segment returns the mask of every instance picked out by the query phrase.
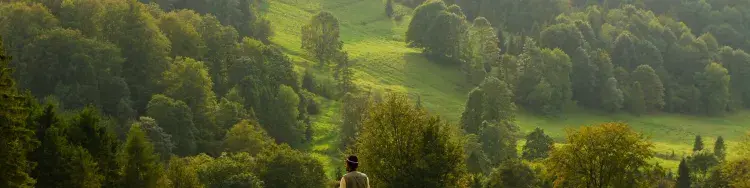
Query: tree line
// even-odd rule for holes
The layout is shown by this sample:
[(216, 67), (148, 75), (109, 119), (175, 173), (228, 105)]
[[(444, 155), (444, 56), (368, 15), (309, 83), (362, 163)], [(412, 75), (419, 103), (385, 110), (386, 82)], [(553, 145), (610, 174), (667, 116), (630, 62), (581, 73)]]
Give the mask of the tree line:
[[(479, 85), (487, 76), (494, 76), (509, 85), (515, 96), (514, 101), (529, 111), (550, 115), (559, 114), (574, 105), (609, 112), (627, 111), (637, 115), (659, 112), (667, 112), (719, 116), (723, 114), (747, 108), (747, 84), (742, 84), (749, 77), (745, 70), (750, 66), (746, 45), (724, 39), (735, 37), (732, 41), (743, 41), (740, 36), (728, 36), (732, 28), (740, 27), (745, 23), (720, 20), (706, 21), (715, 17), (743, 17), (738, 11), (731, 16), (721, 10), (743, 9), (747, 3), (725, 3), (709, 0), (684, 1), (665, 4), (661, 1), (628, 2), (612, 1), (590, 1), (569, 3), (557, 0), (523, 1), (524, 2), (469, 0), (465, 1), (429, 1), (416, 7), (406, 33), (406, 41), (410, 46), (423, 49), (424, 55), (436, 62), (458, 66), (465, 73), (468, 84)], [(705, 11), (699, 17), (686, 12)], [(656, 4), (669, 6), (661, 11)]]
[(14, 1), (0, 3), (1, 68), (3, 107), (0, 113), (3, 152), (2, 161), (2, 187), (321, 187), (328, 183), (321, 162), (302, 151), (313, 137), (309, 116), (318, 112), (315, 97), (329, 93), (321, 87), (306, 89), (299, 84), (290, 59), (279, 49), (269, 44), (270, 23), (260, 15), (259, 5), (268, 2), (245, 0), (211, 1), (124, 1), (75, 0), (71, 1)]

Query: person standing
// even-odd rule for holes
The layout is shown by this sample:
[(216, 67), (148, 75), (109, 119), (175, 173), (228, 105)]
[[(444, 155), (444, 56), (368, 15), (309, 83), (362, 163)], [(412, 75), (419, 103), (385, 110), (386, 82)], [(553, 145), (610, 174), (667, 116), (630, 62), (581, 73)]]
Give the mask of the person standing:
[(369, 184), (369, 180), (366, 174), (357, 171), (358, 165), (359, 167), (358, 159), (354, 154), (346, 158), (346, 168), (347, 172), (341, 179), (339, 184), (340, 188), (370, 188)]

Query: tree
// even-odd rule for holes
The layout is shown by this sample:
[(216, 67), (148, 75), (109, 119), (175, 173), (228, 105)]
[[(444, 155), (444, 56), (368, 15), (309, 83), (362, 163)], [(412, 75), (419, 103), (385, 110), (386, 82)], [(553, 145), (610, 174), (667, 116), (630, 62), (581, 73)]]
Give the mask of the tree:
[(342, 120), (340, 128), (340, 133), (341, 145), (339, 149), (345, 152), (347, 148), (354, 148), (358, 136), (362, 127), (362, 124), (369, 114), (368, 110), (373, 103), (373, 102), (369, 94), (366, 95), (347, 93), (342, 100)]
[(447, 7), (443, 1), (431, 1), (420, 5), (415, 9), (410, 23), (406, 32), (406, 42), (412, 47), (416, 47), (425, 48), (428, 46), (426, 40), (429, 35), (430, 28), (437, 16), (447, 9)]
[(724, 142), (724, 140), (722, 136), (719, 136), (716, 140), (714, 146), (714, 151), (713, 149), (714, 154), (720, 161), (724, 161), (724, 160), (726, 156), (726, 146)]
[(640, 65), (632, 72), (631, 77), (635, 82), (639, 82), (642, 88), (645, 103), (647, 112), (651, 112), (659, 110), (663, 107), (665, 103), (664, 98), (664, 93), (665, 89), (660, 79), (657, 75), (655, 71), (648, 65)]
[(551, 149), (552, 149), (554, 142), (550, 136), (546, 135), (542, 129), (536, 128), (533, 132), (529, 133), (526, 137), (526, 143), (523, 147), (523, 151), (522, 155), (523, 159), (531, 160), (542, 159), (547, 158)]
[(691, 184), (690, 170), (685, 160), (683, 158), (679, 164), (677, 181), (676, 188), (690, 188), (692, 183)]
[(140, 117), (138, 121), (132, 126), (138, 126), (142, 128), (144, 133), (146, 134), (146, 138), (153, 144), (155, 153), (159, 154), (160, 160), (164, 161), (168, 161), (172, 156), (172, 151), (175, 147), (171, 140), (171, 135), (166, 133), (156, 122), (153, 118), (147, 117)]
[(610, 112), (615, 112), (623, 107), (624, 99), (624, 95), (622, 90), (618, 86), (618, 81), (613, 77), (609, 77), (606, 81), (602, 87), (601, 94), (601, 104), (602, 108)]
[(393, 0), (387, 0), (386, 3), (385, 8), (385, 12), (388, 17), (391, 18), (394, 16), (394, 13)]
[(196, 132), (197, 141), (200, 151), (209, 151), (208, 148), (213, 148), (216, 143), (212, 143), (217, 134), (222, 134), (219, 129), (215, 124), (213, 115), (217, 107), (215, 95), (212, 88), (213, 84), (205, 66), (202, 62), (194, 60), (190, 58), (177, 57), (174, 62), (170, 65), (168, 70), (163, 73), (163, 77), (161, 83), (165, 88), (164, 94), (176, 100), (182, 101), (189, 107), (193, 114), (193, 121), (198, 132)]
[(121, 173), (123, 174), (122, 185), (126, 187), (135, 187), (154, 188), (163, 186), (162, 182), (163, 168), (158, 160), (158, 156), (153, 151), (153, 145), (148, 140), (139, 125), (134, 125), (130, 130), (128, 134), (128, 138), (118, 157), (122, 165)]
[[(556, 24), (546, 28), (541, 32), (541, 36), (539, 40), (540, 47), (552, 49), (557, 48), (563, 50), (567, 54), (574, 55), (579, 48), (583, 49), (584, 44), (586, 43), (580, 30), (573, 24)], [(576, 59), (583, 58), (581, 57), (570, 57)], [(587, 64), (590, 62), (586, 61), (587, 62), (579, 62)], [(573, 63), (579, 63), (578, 61)]]
[(260, 169), (258, 174), (265, 186), (270, 187), (326, 187), (326, 179), (322, 164), (310, 155), (292, 149), (285, 145), (282, 145), (274, 151), (260, 155), (258, 158)]
[(146, 115), (154, 119), (164, 130), (164, 132), (172, 136), (172, 140), (175, 146), (174, 153), (182, 156), (194, 154), (196, 150), (196, 137), (197, 131), (192, 121), (193, 117), (190, 109), (184, 102), (167, 97), (163, 95), (154, 95), (148, 105)]
[[(120, 54), (120, 48), (110, 43), (87, 38), (77, 30), (55, 28), (44, 32), (37, 36), (24, 47), (22, 56), (18, 57), (25, 65), (17, 67), (23, 67), (21, 79), (26, 81), (22, 86), (29, 89), (38, 98), (54, 95), (58, 97), (67, 109), (79, 109), (88, 105), (92, 105), (108, 110), (104, 111), (113, 115), (118, 102), (122, 100), (129, 100), (129, 90), (121, 77), (123, 59)], [(45, 72), (43, 75), (38, 72)]]
[(742, 80), (750, 79), (750, 55), (741, 50), (733, 50), (728, 47), (724, 47), (718, 52), (723, 64), (728, 71), (731, 77), (730, 81), (731, 85), (730, 90), (732, 94), (732, 103), (739, 104), (737, 105), (746, 107), (750, 106), (750, 102), (745, 102), (750, 100), (750, 89)]
[(229, 94), (222, 98), (215, 113), (215, 120), (221, 134), (232, 128), (232, 126), (246, 119), (251, 119), (256, 118), (251, 114), (255, 112), (248, 112), (241, 103), (244, 103), (244, 98), (242, 98), (236, 90), (230, 90)]
[(243, 120), (232, 127), (226, 134), (224, 142), (224, 151), (231, 152), (245, 152), (252, 155), (255, 155), (268, 148), (273, 144), (272, 140), (260, 126), (252, 122), (247, 120)]
[(700, 90), (703, 97), (703, 103), (706, 105), (705, 110), (709, 115), (722, 115), (727, 109), (731, 99), (730, 86), (730, 77), (727, 70), (720, 64), (716, 63), (712, 63), (707, 66), (702, 74), (703, 81), (699, 83)]
[(177, 12), (173, 11), (160, 16), (158, 25), (160, 29), (169, 40), (171, 44), (171, 57), (175, 58), (180, 56), (185, 57), (189, 57), (195, 59), (202, 59), (206, 51), (206, 45), (198, 32), (195, 25), (187, 20), (183, 20), (180, 14), (191, 14), (189, 13), (180, 13), (180, 11), (190, 11), (188, 10), (181, 10)]
[(477, 87), (470, 91), (466, 102), (464, 111), (462, 113), (460, 122), (461, 124), (461, 128), (468, 134), (473, 134), (477, 135), (480, 134), (481, 127), (482, 123), (482, 118), (484, 103), (484, 93), (481, 88)]
[(424, 45), (424, 54), (431, 58), (437, 59), (446, 64), (460, 65), (464, 54), (466, 37), (465, 34), (468, 29), (465, 19), (460, 15), (446, 11), (439, 13), (430, 26), (425, 36)]
[(632, 86), (630, 89), (630, 93), (628, 97), (629, 108), (632, 114), (641, 115), (645, 113), (647, 109), (646, 104), (645, 95), (642, 88), (643, 88), (640, 83), (641, 82), (636, 81)]
[(703, 185), (707, 179), (711, 168), (718, 165), (719, 161), (713, 153), (708, 152), (704, 151), (700, 151), (695, 153), (691, 156), (687, 157), (686, 161), (693, 174), (691, 179), (694, 184)]
[(454, 128), (437, 117), (429, 115), (423, 110), (414, 108), (412, 104), (404, 96), (390, 95), (382, 102), (370, 108), (368, 117), (363, 125), (357, 143), (357, 153), (359, 157), (362, 171), (368, 172), (371, 185), (387, 187), (393, 186), (416, 187), (451, 187), (460, 186), (465, 174), (465, 160), (462, 147), (459, 142)]
[(29, 115), (30, 111), (27, 107), (29, 101), (27, 96), (20, 94), (16, 89), (15, 81), (12, 76), (13, 71), (8, 64), (10, 57), (6, 56), (2, 43), (2, 39), (0, 39), (0, 136), (0, 149), (3, 153), (0, 158), (0, 186), (7, 187), (33, 187), (35, 181), (31, 178), (29, 174), (35, 165), (34, 162), (28, 160), (27, 155), (31, 151), (38, 146), (38, 141), (34, 140), (34, 133), (26, 123), (26, 119)]
[[(242, 40), (244, 45), (247, 38), (239, 38), (239, 35), (236, 29), (230, 26), (222, 25), (214, 15), (205, 15), (196, 25), (198, 32), (207, 47), (204, 61), (214, 83), (215, 94), (222, 95), (235, 84), (227, 80), (229, 70), (230, 63), (238, 58), (236, 41)], [(255, 43), (259, 45), (263, 43), (257, 42)], [(181, 13), (190, 13), (182, 11)], [(248, 55), (253, 53), (244, 53)]]
[(492, 71), (492, 67), (497, 65), (500, 55), (501, 50), (499, 47), (495, 30), (487, 19), (483, 17), (479, 17), (474, 20), (473, 24), (469, 30), (469, 43), (467, 47), (469, 48), (466, 59), (462, 66), (465, 73), (467, 73), (467, 80), (473, 84), (478, 84)]
[(510, 88), (505, 82), (494, 77), (491, 76), (486, 78), (480, 86), (484, 93), (482, 111), (482, 120), (505, 124), (509, 124), (515, 120), (515, 115), (516, 107), (513, 101), (513, 94)]
[(695, 152), (700, 151), (704, 149), (704, 145), (702, 139), (703, 138), (699, 135), (696, 135), (694, 142), (693, 148), (693, 152)]
[(597, 101), (597, 86), (608, 80), (598, 80), (597, 73), (598, 75), (597, 65), (593, 63), (589, 53), (583, 47), (579, 47), (571, 53), (572, 70), (571, 75), (571, 81), (573, 94), (573, 98), (584, 105), (591, 107), (595, 107), (599, 101)]
[(115, 185), (120, 177), (117, 171), (120, 167), (116, 160), (117, 151), (120, 146), (120, 142), (107, 124), (106, 118), (102, 117), (97, 110), (92, 107), (86, 107), (70, 119), (70, 126), (66, 131), (68, 135), (68, 139), (72, 145), (83, 147), (91, 156), (97, 167), (95, 173), (103, 176), (102, 186), (111, 186)]
[(517, 142), (516, 135), (519, 128), (515, 124), (505, 123), (492, 123), (487, 121), (483, 121), (482, 129), (479, 135), (479, 140), (481, 144), (482, 151), (490, 164), (490, 165), (495, 166), (507, 160), (517, 159)]
[(298, 108), (300, 101), (299, 97), (290, 86), (283, 85), (277, 89), (277, 96), (274, 100), (274, 102), (278, 111), (276, 111), (278, 118), (275, 124), (262, 124), (266, 129), (271, 137), (272, 137), (279, 143), (287, 143), (293, 146), (298, 146), (303, 140), (304, 127), (298, 120), (299, 113)]
[(191, 165), (190, 162), (191, 162), (189, 158), (184, 158), (172, 157), (169, 161), (167, 170), (166, 175), (171, 183), (171, 187), (176, 188), (201, 188), (205, 186), (200, 183), (197, 172), (194, 165)]
[(39, 149), (42, 155), (36, 156), (44, 158), (37, 158), (40, 169), (34, 174), (38, 181), (36, 186), (55, 187), (101, 187), (103, 182), (104, 177), (97, 172), (97, 164), (90, 154), (84, 148), (79, 145), (75, 145), (69, 142), (67, 138), (65, 125), (57, 124), (57, 126), (45, 130), (44, 141)]
[(566, 135), (568, 144), (558, 148), (553, 148), (549, 159), (546, 163), (550, 174), (556, 176), (555, 184), (564, 183), (569, 186), (584, 187), (604, 187), (620, 185), (642, 181), (637, 175), (640, 168), (649, 166), (647, 161), (653, 156), (652, 145), (643, 135), (632, 130), (626, 123), (606, 123), (599, 125), (582, 127), (578, 130), (568, 129)]
[(244, 153), (222, 153), (221, 156), (215, 159), (203, 154), (194, 156), (189, 159), (191, 166), (196, 166), (197, 173), (201, 183), (205, 185), (205, 187), (212, 188), (237, 187), (259, 188), (263, 187), (263, 181), (259, 179), (255, 172), (254, 167), (258, 164), (255, 159), (247, 153)]
[(352, 91), (354, 88), (353, 79), (352, 65), (348, 57), (348, 53), (342, 51), (337, 54), (335, 58), (337, 63), (336, 68), (336, 72), (334, 73), (334, 77), (338, 82), (338, 86), (342, 93), (346, 93)]
[(524, 45), (524, 52), (520, 55), (522, 72), (516, 90), (517, 101), (529, 107), (537, 113), (552, 114), (562, 112), (565, 105), (569, 103), (572, 96), (571, 82), (570, 75), (572, 67), (570, 57), (559, 49), (552, 50), (548, 49), (540, 49), (532, 39), (527, 39)]
[(124, 2), (118, 1), (106, 3), (107, 11), (103, 11), (102, 24), (102, 32), (105, 38), (111, 41), (121, 49), (123, 57), (127, 57), (123, 65), (123, 75), (131, 93), (131, 98), (134, 102), (133, 108), (140, 112), (144, 112), (149, 99), (155, 91), (158, 91), (157, 83), (162, 73), (167, 69), (168, 61), (167, 57), (170, 51), (170, 42), (168, 38), (160, 32), (156, 21), (151, 14), (147, 13), (147, 6), (136, 1), (128, 1)]
[(343, 43), (339, 40), (339, 22), (337, 18), (333, 16), (330, 12), (322, 11), (317, 14), (313, 17), (310, 20), (306, 25), (302, 26), (301, 36), (302, 48), (315, 57), (321, 67), (325, 67), (329, 61), (333, 60), (342, 48)]
[(511, 187), (518, 188), (531, 188), (535, 187), (540, 186), (539, 180), (534, 170), (526, 163), (517, 159), (512, 160), (508, 160), (504, 162), (497, 168), (492, 171), (488, 177), (488, 181), (486, 187), (491, 188)]
[(641, 63), (637, 61), (638, 56), (637, 45), (638, 39), (629, 32), (622, 32), (615, 40), (613, 44), (613, 48), (611, 53), (613, 62), (616, 66), (625, 68), (627, 70), (632, 70), (636, 68)]

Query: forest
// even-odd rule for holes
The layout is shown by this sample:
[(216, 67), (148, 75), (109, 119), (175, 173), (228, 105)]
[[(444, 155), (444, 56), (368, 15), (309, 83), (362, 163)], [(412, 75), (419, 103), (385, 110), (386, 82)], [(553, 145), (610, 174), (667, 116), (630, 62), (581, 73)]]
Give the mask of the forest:
[(357, 155), (371, 187), (550, 188), (554, 187), (617, 188), (641, 187), (678, 188), (750, 188), (750, 65), (750, 0), (5, 0), (0, 2), (0, 187), (164, 187), (189, 188), (337, 187), (346, 171), (346, 156)]

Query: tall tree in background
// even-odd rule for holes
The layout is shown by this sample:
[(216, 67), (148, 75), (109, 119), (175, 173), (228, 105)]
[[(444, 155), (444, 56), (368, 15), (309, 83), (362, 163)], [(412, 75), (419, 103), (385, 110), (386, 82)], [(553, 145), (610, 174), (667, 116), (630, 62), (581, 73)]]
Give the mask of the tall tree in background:
[(483, 17), (479, 17), (474, 20), (473, 24), (469, 30), (468, 48), (470, 48), (468, 57), (469, 59), (463, 63), (463, 70), (467, 75), (467, 82), (474, 84), (479, 84), (491, 70), (491, 66), (496, 66), (499, 60), (501, 50), (499, 47), (495, 30), (487, 19)]
[(368, 172), (371, 185), (387, 187), (395, 186), (414, 187), (458, 187), (465, 174), (464, 156), (462, 147), (459, 143), (455, 130), (442, 120), (420, 109), (415, 109), (412, 104), (403, 96), (392, 95), (387, 97), (384, 101), (370, 108), (370, 113), (363, 126), (360, 136), (357, 140), (357, 154), (359, 154), (362, 171)]
[(188, 58), (178, 57), (175, 60), (164, 73), (160, 83), (165, 87), (165, 95), (176, 100), (182, 101), (189, 106), (193, 114), (194, 121), (199, 134), (197, 136), (203, 141), (210, 141), (214, 138), (215, 134), (220, 134), (213, 120), (213, 115), (216, 109), (216, 98), (212, 88), (213, 84), (205, 66), (203, 62)]
[(277, 142), (282, 143), (287, 143), (292, 146), (298, 146), (304, 139), (304, 126), (298, 121), (299, 113), (298, 107), (300, 102), (300, 98), (290, 86), (283, 85), (278, 88), (274, 102), (276, 105), (276, 115), (284, 118), (278, 118), (276, 123), (264, 125), (270, 136), (276, 139)]
[(484, 92), (479, 86), (469, 92), (467, 100), (463, 111), (461, 117), (460, 121), (461, 127), (467, 134), (473, 134), (477, 135), (480, 133), (481, 127), (483, 121), (482, 118), (484, 108)]
[(705, 104), (705, 111), (710, 115), (720, 115), (725, 113), (728, 108), (729, 103), (731, 99), (730, 86), (730, 77), (727, 70), (720, 64), (716, 63), (712, 63), (705, 67), (705, 71), (701, 74), (702, 80), (700, 80), (698, 84), (701, 89), (703, 100), (703, 104)]
[[(20, 77), (28, 83), (24, 87), (29, 89), (39, 99), (53, 94), (60, 99), (66, 109), (78, 109), (91, 105), (104, 109), (111, 115), (118, 115), (115, 110), (120, 102), (129, 100), (129, 91), (125, 82), (121, 77), (123, 63), (125, 59), (121, 57), (119, 48), (111, 43), (88, 38), (76, 30), (56, 28), (44, 32), (34, 38), (32, 42), (25, 46), (23, 56), (19, 57), (24, 63), (24, 72), (30, 73)], [(41, 74), (36, 71), (45, 72)]]
[(154, 95), (148, 105), (146, 113), (148, 117), (152, 118), (163, 128), (166, 133), (172, 135), (171, 139), (175, 146), (174, 153), (181, 156), (190, 155), (194, 154), (196, 151), (196, 135), (198, 130), (194, 126), (193, 117), (190, 109), (184, 102), (167, 97), (163, 95)]
[(682, 159), (680, 163), (679, 162), (678, 173), (676, 188), (690, 188), (692, 183), (691, 184), (690, 170), (685, 160), (686, 159)]
[(124, 2), (111, 2), (107, 4), (108, 11), (104, 11), (103, 22), (104, 23), (102, 32), (108, 40), (120, 47), (123, 57), (127, 57), (123, 65), (123, 75), (131, 92), (131, 98), (134, 102), (134, 108), (139, 112), (144, 112), (151, 95), (157, 91), (157, 81), (161, 76), (162, 72), (167, 69), (168, 61), (167, 57), (170, 52), (170, 41), (159, 30), (157, 23), (153, 16), (147, 12), (148, 7), (134, 0)]
[(337, 62), (336, 69), (334, 74), (334, 78), (338, 81), (338, 85), (342, 93), (347, 93), (353, 91), (354, 87), (353, 78), (354, 75), (352, 71), (352, 63), (348, 57), (348, 53), (343, 51), (339, 51), (335, 57)]
[(547, 165), (551, 173), (557, 177), (555, 184), (564, 183), (570, 186), (593, 187), (606, 187), (641, 182), (641, 177), (636, 175), (641, 168), (648, 166), (647, 160), (653, 157), (652, 144), (643, 135), (632, 130), (627, 124), (619, 123), (606, 123), (601, 125), (591, 126), (584, 126), (577, 130), (567, 129), (567, 145), (552, 150)]
[(3, 187), (33, 187), (35, 182), (29, 175), (35, 164), (27, 159), (27, 154), (37, 147), (38, 143), (34, 138), (34, 133), (26, 123), (26, 121), (30, 113), (27, 96), (22, 95), (17, 91), (15, 83), (12, 76), (13, 71), (8, 65), (11, 57), (5, 56), (5, 52), (2, 46), (2, 39), (0, 39), (0, 150), (3, 154), (0, 155), (0, 185)]
[(437, 15), (430, 26), (424, 41), (424, 52), (427, 57), (437, 59), (442, 63), (458, 65), (461, 63), (465, 49), (466, 31), (469, 29), (465, 19), (460, 11), (458, 11), (459, 15), (452, 12), (451, 13), (449, 8), (448, 11), (443, 11)]
[(659, 110), (663, 107), (665, 103), (664, 98), (664, 92), (665, 90), (662, 82), (652, 67), (648, 65), (640, 65), (632, 72), (631, 77), (633, 81), (640, 83), (642, 89), (647, 112), (653, 112)]
[(157, 122), (153, 118), (147, 117), (140, 117), (138, 121), (131, 126), (139, 126), (145, 134), (147, 139), (153, 144), (154, 148), (154, 152), (158, 154), (160, 158), (160, 160), (165, 162), (169, 160), (172, 156), (172, 151), (175, 147), (175, 146), (171, 139), (172, 137), (171, 135), (166, 133), (162, 128), (158, 126)]
[(623, 107), (624, 99), (624, 94), (622, 90), (618, 86), (618, 81), (613, 77), (609, 77), (601, 88), (601, 107), (606, 110), (610, 112), (615, 112)]
[(429, 35), (430, 28), (434, 21), (437, 17), (439, 15), (447, 9), (447, 7), (443, 1), (432, 1), (419, 5), (414, 11), (411, 22), (409, 24), (408, 29), (406, 32), (406, 42), (412, 47), (426, 48), (428, 45), (426, 40)]
[(643, 86), (637, 81), (632, 84), (631, 88), (629, 88), (630, 92), (628, 98), (628, 104), (630, 112), (637, 115), (641, 115), (645, 113), (646, 113), (647, 109), (645, 95), (643, 91)]
[(302, 47), (305, 50), (318, 60), (319, 65), (323, 67), (327, 66), (330, 61), (334, 60), (336, 56), (342, 48), (343, 43), (340, 41), (339, 34), (339, 20), (329, 12), (322, 11), (312, 17), (308, 23), (302, 27), (301, 35)]
[(274, 143), (264, 130), (257, 124), (247, 120), (244, 120), (234, 125), (227, 133), (223, 144), (224, 152), (245, 152), (252, 155), (256, 155), (260, 153), (264, 150), (268, 148)]
[(123, 174), (122, 185), (126, 187), (132, 187), (155, 188), (164, 186), (163, 177), (163, 168), (158, 159), (159, 157), (153, 151), (153, 146), (147, 139), (145, 134), (139, 126), (135, 124), (130, 130), (128, 134), (128, 138), (119, 155), (120, 162), (123, 166), (120, 172)]
[(523, 146), (522, 155), (523, 158), (529, 160), (543, 159), (548, 157), (549, 153), (553, 146), (554, 142), (551, 137), (545, 134), (543, 130), (539, 128), (535, 128), (534, 130), (526, 136), (526, 144)]
[(363, 123), (369, 113), (367, 110), (374, 104), (369, 94), (362, 95), (360, 94), (346, 93), (342, 100), (343, 106), (341, 109), (342, 119), (340, 129), (340, 133), (341, 145), (339, 149), (345, 152), (347, 148), (354, 148), (358, 136)]
[(704, 149), (704, 144), (700, 135), (696, 135), (694, 142), (693, 149), (692, 151), (695, 152), (700, 151)]
[(715, 156), (721, 161), (722, 161), (725, 159), (726, 155), (726, 146), (724, 142), (724, 140), (722, 136), (719, 136), (716, 140), (714, 145), (714, 149), (713, 151)]
[(732, 103), (741, 107), (746, 107), (750, 106), (750, 86), (747, 86), (745, 80), (750, 80), (750, 55), (741, 50), (734, 50), (728, 47), (722, 47), (718, 53), (722, 61), (723, 66), (726, 68), (731, 76), (730, 82), (731, 86), (730, 92), (732, 93)]
[(520, 56), (522, 63), (521, 67), (523, 69), (516, 92), (517, 100), (522, 104), (526, 105), (536, 112), (547, 114), (554, 114), (563, 112), (565, 105), (569, 104), (572, 96), (571, 82), (570, 75), (572, 67), (570, 57), (559, 49), (540, 49), (532, 39), (528, 39), (524, 46), (524, 52)]
[(75, 146), (80, 146), (85, 149), (91, 155), (92, 159), (98, 166), (96, 171), (91, 173), (96, 173), (103, 176), (104, 180), (101, 186), (112, 186), (116, 184), (117, 180), (120, 176), (117, 172), (120, 165), (116, 160), (117, 150), (120, 146), (120, 142), (107, 124), (106, 118), (102, 117), (94, 107), (86, 107), (79, 112), (69, 120), (70, 126), (66, 131), (68, 135), (68, 140)]
[(488, 177), (486, 187), (491, 188), (507, 187), (522, 188), (530, 188), (539, 187), (541, 182), (535, 171), (528, 164), (521, 160), (515, 159), (511, 160), (508, 160), (504, 162), (498, 167), (492, 170)]
[[(171, 43), (171, 52), (170, 57), (174, 58), (179, 56), (188, 57), (195, 59), (202, 59), (206, 53), (206, 45), (198, 32), (196, 26), (189, 20), (184, 20), (180, 14), (191, 14), (189, 13), (182, 13), (173, 11), (163, 15), (159, 18), (158, 25), (161, 30)], [(182, 11), (189, 11), (187, 10), (179, 10)]]

